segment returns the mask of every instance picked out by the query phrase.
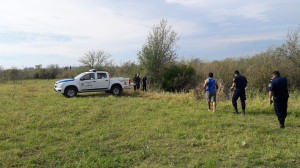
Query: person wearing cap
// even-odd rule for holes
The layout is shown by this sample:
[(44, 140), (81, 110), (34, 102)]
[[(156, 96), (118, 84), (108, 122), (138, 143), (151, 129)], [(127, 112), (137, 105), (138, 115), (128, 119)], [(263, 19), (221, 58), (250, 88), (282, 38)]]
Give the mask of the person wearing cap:
[(234, 114), (238, 114), (237, 100), (240, 98), (242, 109), (242, 114), (245, 115), (245, 111), (246, 105), (245, 101), (246, 99), (246, 94), (245, 89), (247, 86), (247, 80), (245, 76), (240, 75), (240, 73), (237, 69), (235, 72), (234, 70), (234, 76), (235, 76), (233, 80), (233, 84), (232, 85), (231, 90), (235, 90), (234, 91), (232, 98), (232, 104), (234, 108)]
[(213, 77), (213, 73), (211, 71), (208, 75), (208, 77), (205, 81), (203, 86), (203, 90), (205, 91), (207, 97), (208, 103), (208, 109), (211, 110), (211, 101), (213, 104), (213, 112), (217, 111), (216, 110), (216, 94), (218, 87), (218, 85), (216, 81)]
[(269, 98), (270, 104), (274, 103), (274, 110), (278, 119), (280, 127), (281, 128), (285, 128), (285, 119), (287, 115), (288, 100), (289, 96), (288, 89), (288, 82), (287, 78), (281, 76), (279, 71), (274, 71), (272, 74), (272, 81), (269, 85)]

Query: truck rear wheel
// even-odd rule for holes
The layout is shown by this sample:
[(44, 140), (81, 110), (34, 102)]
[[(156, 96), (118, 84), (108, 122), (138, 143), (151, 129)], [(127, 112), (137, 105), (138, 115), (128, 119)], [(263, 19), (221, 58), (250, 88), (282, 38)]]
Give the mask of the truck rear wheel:
[(63, 95), (68, 98), (72, 98), (77, 96), (77, 89), (74, 87), (67, 87), (65, 90)]
[(120, 95), (122, 91), (122, 88), (120, 86), (116, 85), (114, 86), (112, 86), (111, 91), (112, 94), (116, 96)]

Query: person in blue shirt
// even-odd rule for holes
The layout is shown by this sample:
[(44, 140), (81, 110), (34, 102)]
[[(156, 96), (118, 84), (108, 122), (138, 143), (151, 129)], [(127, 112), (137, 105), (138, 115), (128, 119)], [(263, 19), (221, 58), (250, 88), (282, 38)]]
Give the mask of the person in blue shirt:
[(217, 81), (213, 78), (213, 74), (211, 71), (208, 75), (208, 77), (205, 81), (203, 87), (203, 91), (204, 89), (207, 97), (208, 103), (208, 109), (211, 110), (211, 101), (213, 104), (213, 112), (217, 111), (216, 110), (216, 94), (218, 87)]
[(274, 110), (278, 119), (280, 127), (281, 128), (285, 128), (285, 119), (287, 115), (288, 100), (289, 96), (288, 89), (288, 82), (287, 78), (281, 76), (279, 71), (274, 71), (272, 74), (272, 81), (269, 85), (269, 98), (270, 104), (274, 103)]
[(242, 114), (245, 115), (245, 111), (246, 105), (245, 101), (246, 99), (246, 94), (245, 89), (247, 86), (247, 82), (248, 84), (246, 77), (241, 75), (240, 74), (238, 70), (237, 69), (234, 73), (235, 77), (234, 76), (233, 83), (231, 89), (231, 90), (235, 90), (234, 91), (232, 98), (232, 104), (234, 108), (234, 114), (238, 114), (237, 100), (240, 98), (242, 109)]

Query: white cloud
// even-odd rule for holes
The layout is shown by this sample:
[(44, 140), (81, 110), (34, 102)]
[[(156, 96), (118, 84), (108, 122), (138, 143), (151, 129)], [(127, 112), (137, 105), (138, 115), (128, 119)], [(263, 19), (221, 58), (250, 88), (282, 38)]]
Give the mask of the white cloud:
[(201, 8), (211, 6), (212, 4), (216, 4), (216, 2), (222, 3), (222, 1), (210, 0), (166, 0), (166, 3), (174, 4), (178, 4), (190, 7), (203, 7)]
[[(184, 52), (190, 53), (194, 53), (188, 50), (197, 50), (199, 54), (205, 52), (215, 52), (220, 54), (218, 55), (225, 54), (221, 52), (223, 51), (221, 50), (228, 50), (234, 52), (236, 52), (233, 50), (239, 50), (238, 46), (242, 45), (246, 45), (249, 44), (249, 48), (253, 48), (257, 47), (254, 45), (253, 47), (253, 44), (259, 44), (264, 43), (267, 47), (263, 49), (266, 49), (271, 46), (278, 45), (278, 42), (284, 42), (286, 37), (286, 32), (284, 31), (269, 31), (271, 32), (263, 33), (240, 34), (238, 34), (238, 33), (234, 35), (218, 34), (209, 36), (204, 36), (197, 38), (185, 38), (180, 41), (181, 44), (187, 47), (180, 49)], [(259, 52), (264, 50), (259, 50), (261, 51), (256, 51)]]
[(179, 36), (194, 36), (195, 34), (202, 35), (200, 34), (205, 34), (207, 32), (207, 28), (203, 25), (201, 23), (189, 21), (182, 20), (176, 19), (170, 19), (169, 21), (169, 25), (172, 25), (172, 28), (177, 32)]
[[(120, 53), (133, 49), (138, 50), (140, 46), (145, 39), (148, 31), (153, 24), (146, 21), (135, 20), (125, 15), (121, 15), (109, 8), (91, 1), (72, 1), (68, 0), (64, 1), (57, 0), (47, 1), (29, 0), (25, 1), (21, 0), (13, 0), (9, 1), (0, 1), (0, 33), (5, 34), (13, 38), (18, 38), (13, 45), (0, 41), (0, 55), (10, 55), (23, 53), (27, 55), (60, 55), (78, 60), (78, 57), (82, 56), (87, 50), (94, 49), (104, 49), (111, 53)], [(66, 37), (68, 40), (60, 42), (59, 37)]]
[[(138, 21), (132, 20), (125, 16), (118, 15), (110, 9), (99, 5), (95, 6), (90, 5), (85, 8), (80, 7), (84, 4), (73, 1), (37, 1), (31, 0), (31, 3), (27, 1), (20, 1), (24, 6), (17, 8), (16, 11), (4, 12), (1, 8), (2, 24), (10, 27), (10, 30), (40, 33), (50, 33), (54, 32), (58, 34), (63, 34), (75, 36), (81, 36), (100, 37), (108, 39), (116, 37), (125, 38), (131, 35), (135, 36), (144, 32), (143, 27)], [(11, 2), (13, 3), (2, 6), (7, 9), (7, 5), (11, 5), (8, 8), (13, 8), (15, 0)], [(9, 17), (11, 19), (5, 19), (5, 17)], [(37, 4), (34, 6), (29, 4)]]
[(259, 33), (255, 34), (241, 35), (229, 36), (221, 38), (220, 38), (213, 40), (216, 44), (234, 45), (235, 44), (249, 42), (263, 41), (274, 40), (284, 40), (285, 38), (285, 36), (283, 36), (282, 32), (271, 32), (269, 33), (265, 33), (261, 34)]
[(267, 5), (266, 5), (259, 3), (250, 3), (243, 6), (242, 6), (235, 11), (232, 12), (237, 14), (235, 15), (239, 15), (245, 18), (250, 19), (255, 19), (261, 21), (269, 21), (265, 13), (266, 13), (268, 9)]
[(269, 3), (266, 3), (262, 1), (253, 1), (249, 2), (249, 1), (227, 0), (221, 0), (223, 1), (215, 0), (166, 0), (167, 3), (179, 4), (192, 8), (194, 8), (206, 11), (209, 17), (209, 19), (215, 22), (223, 22), (227, 20), (230, 20), (230, 17), (234, 16), (246, 19), (254, 19), (260, 21), (268, 21), (267, 15), (265, 13), (268, 11), (269, 7)]

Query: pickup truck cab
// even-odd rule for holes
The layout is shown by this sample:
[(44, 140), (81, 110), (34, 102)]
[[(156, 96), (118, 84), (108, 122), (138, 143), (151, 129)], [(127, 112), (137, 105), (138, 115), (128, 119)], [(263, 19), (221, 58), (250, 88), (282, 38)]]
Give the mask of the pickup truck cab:
[(59, 93), (62, 93), (65, 97), (69, 98), (76, 97), (78, 93), (89, 92), (101, 91), (105, 91), (114, 95), (120, 95), (125, 88), (130, 88), (130, 78), (125, 78), (121, 77), (115, 78), (110, 78), (110, 76), (108, 72), (102, 71), (97, 71), (94, 69), (91, 70), (80, 74), (75, 77), (76, 78), (71, 79), (67, 79), (56, 81), (54, 86), (54, 90)]

